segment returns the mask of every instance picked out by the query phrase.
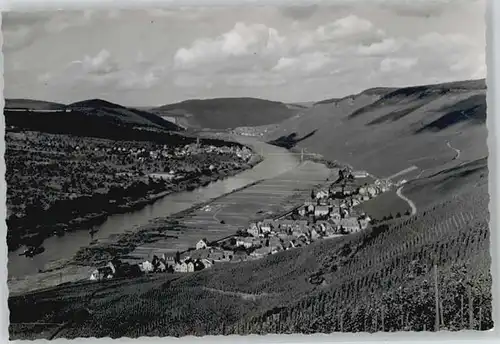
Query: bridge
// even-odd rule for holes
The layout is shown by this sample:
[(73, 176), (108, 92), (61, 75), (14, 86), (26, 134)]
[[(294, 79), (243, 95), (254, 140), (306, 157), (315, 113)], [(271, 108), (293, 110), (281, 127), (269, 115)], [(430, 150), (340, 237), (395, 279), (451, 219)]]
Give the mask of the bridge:
[[(280, 156), (287, 155), (300, 156), (300, 161), (303, 162), (305, 157), (309, 156), (310, 157), (318, 157), (319, 155), (315, 153), (310, 153), (305, 151), (307, 150), (302, 148), (300, 152), (293, 152), (289, 151), (285, 153), (266, 153), (265, 156)], [(260, 152), (259, 152), (261, 156), (264, 156), (263, 150), (262, 148)]]

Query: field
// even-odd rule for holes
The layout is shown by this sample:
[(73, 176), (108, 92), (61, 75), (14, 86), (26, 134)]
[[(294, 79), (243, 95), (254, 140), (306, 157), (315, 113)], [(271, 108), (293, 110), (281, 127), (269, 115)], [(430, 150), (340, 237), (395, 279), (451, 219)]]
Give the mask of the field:
[[(332, 175), (336, 175), (336, 171), (329, 170), (322, 165), (306, 162), (298, 167), (271, 179), (254, 183), (242, 188), (195, 207), (179, 213), (172, 217), (159, 218), (145, 226), (135, 233), (129, 233), (104, 241), (83, 250), (77, 256), (75, 261), (79, 264), (98, 265), (112, 258), (113, 254), (138, 260), (151, 259), (153, 255), (170, 254), (177, 251), (181, 252), (193, 247), (202, 238), (212, 241), (224, 238), (246, 227), (250, 221), (266, 218), (279, 214), (291, 209), (309, 197), (311, 188), (322, 183)], [(270, 196), (269, 190), (274, 190)]]
[(374, 219), (380, 220), (386, 217), (396, 217), (398, 213), (402, 216), (406, 213), (411, 210), (409, 206), (405, 201), (398, 197), (395, 190), (392, 190), (385, 193), (379, 194), (376, 198), (366, 201), (355, 207), (360, 209)]

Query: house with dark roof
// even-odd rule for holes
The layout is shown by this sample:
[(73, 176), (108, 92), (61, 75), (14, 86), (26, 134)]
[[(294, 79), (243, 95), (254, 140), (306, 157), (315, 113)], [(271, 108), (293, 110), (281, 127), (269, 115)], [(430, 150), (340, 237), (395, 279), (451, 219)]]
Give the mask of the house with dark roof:
[(90, 277), (90, 280), (97, 281), (109, 279), (113, 278), (114, 276), (113, 270), (108, 266), (104, 266), (96, 269), (93, 271)]

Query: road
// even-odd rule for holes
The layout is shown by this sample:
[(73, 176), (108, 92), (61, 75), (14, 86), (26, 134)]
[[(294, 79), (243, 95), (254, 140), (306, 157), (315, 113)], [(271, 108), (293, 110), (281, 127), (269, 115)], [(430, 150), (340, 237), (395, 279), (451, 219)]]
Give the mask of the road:
[(402, 186), (397, 189), (397, 196), (406, 201), (411, 208), (411, 214), (412, 216), (416, 214), (417, 212), (417, 208), (414, 202), (409, 199), (402, 194), (402, 190), (404, 186)]
[(456, 155), (453, 159), (454, 160), (456, 160), (460, 158), (461, 151), (460, 150), (453, 147), (451, 145), (449, 141), (447, 141), (447, 146), (451, 149), (455, 151)]

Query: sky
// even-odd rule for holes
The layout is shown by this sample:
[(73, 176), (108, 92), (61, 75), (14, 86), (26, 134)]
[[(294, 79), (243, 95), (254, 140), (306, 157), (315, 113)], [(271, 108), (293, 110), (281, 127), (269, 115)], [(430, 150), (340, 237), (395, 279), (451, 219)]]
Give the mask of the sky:
[(484, 78), (486, 74), (485, 49), (485, 0), (410, 0), (362, 1), (346, 0), (298, 7), (254, 6), (170, 8), (156, 9), (63, 11), (41, 12), (11, 12), (2, 14), (5, 98), (27, 98), (68, 103), (85, 99), (99, 98), (129, 106), (156, 106), (194, 98), (253, 97), (288, 102), (304, 102), (344, 96), (377, 86), (402, 86)]

